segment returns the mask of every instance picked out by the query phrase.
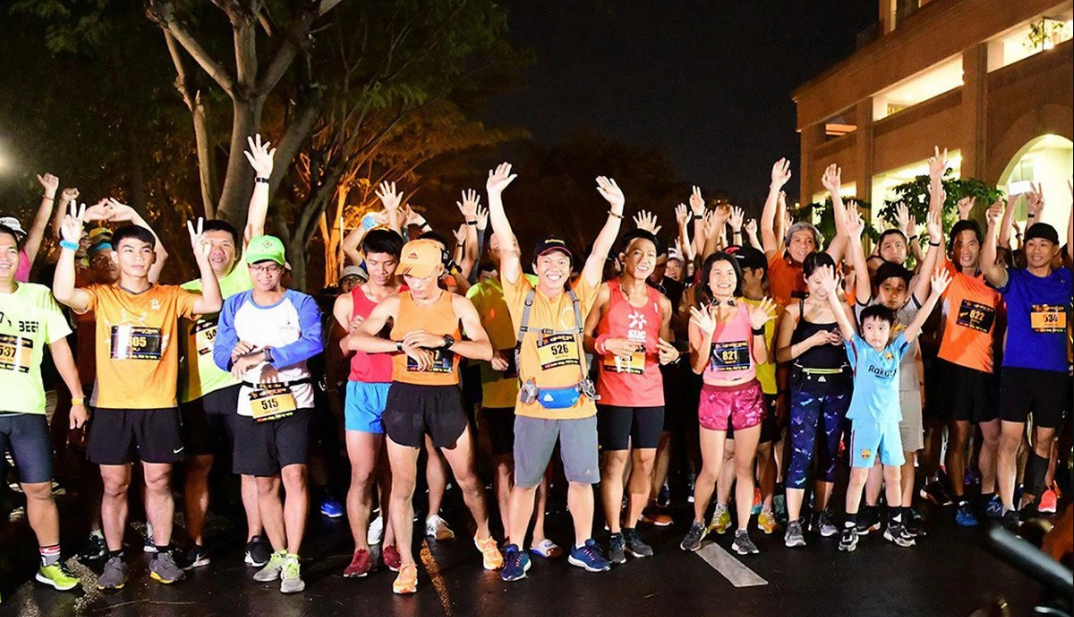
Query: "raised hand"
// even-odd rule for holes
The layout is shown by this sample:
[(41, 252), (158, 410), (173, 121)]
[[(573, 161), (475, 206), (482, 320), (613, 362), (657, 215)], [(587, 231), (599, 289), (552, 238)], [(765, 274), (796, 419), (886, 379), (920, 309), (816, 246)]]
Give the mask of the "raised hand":
[(743, 209), (732, 205), (729, 220), (733, 233), (739, 233), (742, 231), (745, 214)]
[(203, 228), (204, 219), (200, 216), (197, 220), (196, 228), (193, 221), (187, 221), (187, 226), (192, 246), (196, 260), (200, 263), (207, 260), (212, 248), (211, 242), (204, 234)]
[(1002, 218), (1006, 208), (1006, 205), (1002, 199), (999, 199), (986, 211), (986, 220), (990, 226), (994, 226), (998, 224)]
[(818, 282), (821, 288), (825, 290), (828, 294), (832, 294), (836, 293), (838, 285), (838, 280), (835, 274), (835, 270), (830, 266), (821, 266), (817, 271)]
[(685, 204), (679, 203), (674, 210), (675, 214), (676, 220), (680, 229), (685, 227), (688, 223), (690, 215)]
[(972, 197), (964, 197), (957, 202), (957, 209), (959, 214), (960, 220), (967, 220), (971, 213), (975, 204), (975, 198), (971, 196)]
[(84, 217), (84, 222), (95, 221), (106, 221), (111, 220), (112, 215), (112, 211), (107, 199), (102, 199), (96, 204), (87, 208)]
[(946, 147), (941, 154), (939, 147), (935, 145), (934, 150), (934, 155), (928, 159), (929, 176), (931, 180), (936, 181), (943, 177), (948, 167), (948, 152)]
[(610, 205), (612, 214), (621, 216), (625, 205), (625, 198), (620, 188), (613, 179), (602, 176), (596, 178), (598, 192)]
[(781, 158), (773, 165), (771, 173), (771, 188), (781, 189), (791, 178), (790, 163), (787, 159)]
[(1040, 221), (1041, 213), (1045, 204), (1043, 192), (1040, 183), (1030, 183), (1031, 190), (1026, 195), (1027, 218), (1032, 218), (1036, 221)]
[(845, 219), (846, 221), (846, 230), (852, 240), (860, 239), (865, 227), (865, 223), (861, 214), (855, 207), (847, 210)]
[(745, 222), (744, 227), (745, 232), (749, 235), (752, 236), (756, 234), (758, 229), (758, 225), (756, 219), (751, 219)]
[(403, 193), (397, 191), (395, 182), (390, 182), (384, 181), (379, 186), (375, 193), (385, 210), (390, 211), (397, 210), (402, 202)]
[(633, 219), (633, 220), (637, 228), (651, 233), (657, 235), (662, 228), (662, 226), (656, 224), (657, 219), (655, 215), (647, 211), (641, 210)]
[(701, 308), (695, 307), (690, 307), (690, 322), (699, 328), (705, 336), (711, 336), (714, 332), (717, 326), (717, 321), (715, 316), (711, 307), (705, 307)]
[(70, 202), (77, 199), (80, 194), (78, 189), (73, 187), (68, 187), (61, 190), (60, 201), (61, 205), (65, 205)]
[(482, 206), (478, 206), (476, 213), (477, 223), (477, 227), (479, 231), (483, 231), (487, 228), (489, 220), (489, 213), (488, 209)]
[(942, 295), (952, 280), (950, 273), (945, 268), (939, 267), (934, 272), (930, 278), (931, 286), (931, 293), (936, 296)]
[(462, 224), (457, 230), (453, 230), (452, 232), (457, 244), (462, 245), (464, 244), (467, 236), (467, 224)]
[(680, 357), (680, 351), (668, 342), (661, 338), (658, 338), (657, 349), (660, 364), (665, 365), (673, 363)]
[(132, 221), (138, 216), (136, 211), (129, 205), (123, 204), (112, 198), (108, 198), (106, 203), (110, 211), (109, 221), (116, 222), (127, 222)]
[(759, 304), (750, 306), (748, 310), (751, 326), (755, 330), (764, 327), (769, 321), (773, 321), (776, 317), (775, 308), (775, 303), (770, 297), (765, 297)]
[(60, 229), (62, 240), (78, 244), (81, 239), (86, 213), (86, 206), (84, 202), (80, 207), (76, 201), (72, 201), (69, 205), (69, 210), (61, 223)]
[(730, 204), (723, 203), (716, 206), (714, 210), (713, 218), (716, 221), (717, 229), (721, 229), (729, 220), (731, 218), (732, 210)]
[(508, 163), (502, 163), (494, 169), (489, 172), (489, 176), (486, 185), (487, 192), (499, 194), (518, 176), (511, 173), (512, 166)]
[(259, 133), (254, 138), (248, 137), (248, 143), (249, 149), (243, 153), (255, 171), (257, 177), (266, 178), (270, 177), (273, 171), (274, 157), (276, 151), (275, 147), (270, 150), (270, 142), (263, 142)]
[(717, 231), (718, 227), (717, 226), (715, 211), (706, 211), (703, 216), (703, 230), (706, 237), (712, 237)]
[(841, 187), (841, 169), (835, 164), (831, 164), (826, 169), (822, 177), (822, 186), (834, 195), (838, 195)]
[(462, 191), (462, 202), (455, 202), (466, 222), (477, 219), (477, 211), (480, 201), (480, 197), (474, 189)]
[(937, 246), (943, 239), (943, 231), (942, 218), (940, 212), (937, 211), (933, 211), (928, 214), (927, 225), (930, 243)]
[(49, 173), (45, 173), (44, 175), (37, 175), (36, 178), (43, 188), (44, 196), (50, 197), (54, 197), (59, 187), (59, 178)]
[(895, 215), (896, 227), (908, 236), (913, 235), (909, 232), (910, 222), (910, 214), (909, 209), (905, 203), (901, 202), (896, 206)]

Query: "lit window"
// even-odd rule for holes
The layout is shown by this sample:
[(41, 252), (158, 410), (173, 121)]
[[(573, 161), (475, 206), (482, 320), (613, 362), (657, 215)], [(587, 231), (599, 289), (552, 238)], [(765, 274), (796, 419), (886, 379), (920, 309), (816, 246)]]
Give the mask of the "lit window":
[(873, 120), (879, 120), (899, 112), (961, 86), (963, 82), (961, 55), (957, 55), (931, 67), (876, 94), (873, 98)]

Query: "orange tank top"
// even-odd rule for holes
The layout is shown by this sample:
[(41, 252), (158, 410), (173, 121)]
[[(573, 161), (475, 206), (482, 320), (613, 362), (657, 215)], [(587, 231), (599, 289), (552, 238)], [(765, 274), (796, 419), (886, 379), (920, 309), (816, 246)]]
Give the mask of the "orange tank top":
[(599, 378), (597, 388), (601, 404), (625, 407), (660, 407), (665, 405), (662, 374), (659, 367), (658, 342), (662, 316), (659, 305), (659, 292), (646, 285), (649, 300), (641, 307), (634, 307), (623, 295), (619, 279), (608, 280), (610, 299), (609, 308), (599, 323), (596, 332), (598, 336), (606, 334), (644, 344), (645, 350), (634, 354), (629, 358), (623, 358), (608, 354), (598, 359)]
[[(442, 291), (440, 298), (432, 305), (423, 307), (415, 303), (408, 290), (399, 293), (399, 309), (390, 333), (391, 341), (402, 341), (408, 332), (419, 329), (438, 336), (451, 335), (458, 341), (461, 337), (458, 318), (454, 313), (452, 305), (452, 293)], [(453, 386), (459, 384), (458, 356), (449, 350), (441, 349), (430, 349), (434, 356), (434, 364), (432, 368), (424, 371), (417, 368), (413, 360), (403, 353), (394, 354), (392, 358), (392, 380), (398, 382), (417, 385), (442, 386)]]

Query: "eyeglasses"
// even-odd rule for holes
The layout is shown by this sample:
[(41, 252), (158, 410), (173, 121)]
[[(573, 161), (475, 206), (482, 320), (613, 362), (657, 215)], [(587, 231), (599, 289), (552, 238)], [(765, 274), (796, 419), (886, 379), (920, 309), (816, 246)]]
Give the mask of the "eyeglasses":
[(272, 263), (267, 264), (255, 265), (250, 266), (252, 271), (258, 274), (264, 273), (275, 274), (281, 271), (283, 267), (278, 264)]

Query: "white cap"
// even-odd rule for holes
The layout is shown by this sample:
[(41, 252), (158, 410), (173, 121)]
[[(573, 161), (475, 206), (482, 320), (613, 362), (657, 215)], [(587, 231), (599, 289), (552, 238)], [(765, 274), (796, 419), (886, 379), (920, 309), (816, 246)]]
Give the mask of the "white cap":
[(341, 280), (350, 276), (355, 276), (363, 280), (368, 280), (368, 276), (366, 272), (362, 267), (355, 265), (350, 265), (343, 268), (339, 278)]
[(675, 260), (685, 263), (685, 259), (681, 253), (678, 249), (674, 247), (670, 247), (668, 250), (668, 261)]
[(27, 235), (25, 230), (22, 228), (18, 219), (12, 216), (9, 216), (0, 218), (0, 225), (5, 226), (19, 234), (23, 235)]

